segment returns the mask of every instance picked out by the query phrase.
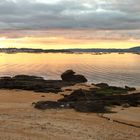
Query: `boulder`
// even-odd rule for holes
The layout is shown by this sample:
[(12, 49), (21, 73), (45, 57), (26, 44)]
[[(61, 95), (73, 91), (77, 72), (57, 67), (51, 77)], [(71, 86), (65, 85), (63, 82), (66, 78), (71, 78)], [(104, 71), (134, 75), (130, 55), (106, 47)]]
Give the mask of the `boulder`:
[(67, 86), (72, 86), (73, 84), (74, 83), (65, 82), (61, 80), (46, 80), (41, 77), (26, 75), (17, 75), (13, 77), (0, 77), (0, 89), (14, 89), (31, 90), (37, 92), (43, 92), (48, 93), (50, 92), (57, 93), (62, 91), (61, 88)]
[(95, 84), (95, 86), (102, 88), (108, 88), (110, 86), (106, 83), (97, 83), (99, 84)]
[(76, 75), (74, 71), (72, 70), (68, 70), (66, 71), (63, 73), (62, 73), (61, 77), (63, 81), (69, 82), (80, 83), (87, 82), (87, 79), (82, 75)]
[(135, 91), (137, 89), (133, 87), (125, 86), (125, 89), (128, 91)]
[(68, 77), (75, 74), (76, 73), (72, 70), (66, 70), (61, 76), (62, 80), (64, 78), (70, 78)]

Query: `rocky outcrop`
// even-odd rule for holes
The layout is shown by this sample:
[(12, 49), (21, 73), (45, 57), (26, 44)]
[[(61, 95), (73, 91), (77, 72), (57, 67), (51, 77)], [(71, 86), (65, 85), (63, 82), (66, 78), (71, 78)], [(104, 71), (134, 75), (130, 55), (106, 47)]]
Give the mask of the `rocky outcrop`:
[(65, 81), (59, 80), (45, 80), (41, 77), (25, 75), (16, 75), (18, 76), (10, 77), (1, 77), (0, 80), (0, 89), (14, 89), (31, 90), (37, 92), (51, 92), (56, 93), (60, 92), (62, 87), (67, 86), (73, 85), (73, 83), (63, 82)]
[[(125, 93), (129, 91), (134, 91), (137, 89), (134, 87), (125, 86), (125, 88), (113, 86), (110, 86), (106, 83), (99, 83), (94, 85), (98, 87), (101, 89), (102, 89), (103, 92), (106, 92), (106, 90), (111, 91), (114, 93), (119, 93), (117, 92), (121, 93)], [(101, 91), (101, 90), (100, 89), (100, 91)]]
[(97, 83), (99, 84), (95, 84), (95, 86), (102, 88), (108, 88), (110, 86), (106, 83)]
[(68, 70), (66, 71), (63, 73), (62, 73), (61, 77), (63, 81), (71, 82), (80, 83), (87, 82), (87, 79), (82, 75), (76, 75), (74, 71), (72, 70)]
[(31, 76), (33, 75), (29, 76), (31, 75), (17, 75), (13, 77), (13, 79), (18, 80), (29, 80), (27, 81), (31, 80), (29, 81), (40, 80), (44, 80), (43, 77)]
[[(120, 92), (120, 93), (117, 92), (118, 94), (110, 94), (110, 90), (104, 90), (106, 91), (102, 93), (101, 91), (106, 88), (101, 89), (89, 90), (90, 91), (80, 89), (78, 90), (73, 91), (70, 95), (63, 95), (64, 97), (58, 100), (54, 103), (54, 107), (49, 103), (44, 101), (40, 101), (36, 103), (35, 104), (35, 108), (40, 109), (60, 108), (72, 108), (76, 110), (76, 111), (85, 112), (99, 112), (97, 113), (106, 112), (110, 112), (109, 108), (107, 107), (120, 106), (125, 107), (127, 104), (127, 107), (132, 106), (136, 107), (140, 105), (140, 93), (128, 94), (123, 92), (123, 95), (121, 92), (123, 91), (119, 89), (121, 88), (119, 87), (113, 87), (115, 92), (117, 88)], [(107, 93), (108, 91), (109, 93), (109, 94)], [(112, 92), (112, 89), (111, 90)]]
[(36, 103), (32, 103), (32, 106), (33, 104), (35, 108), (38, 109), (44, 110), (47, 109), (54, 109), (65, 108), (69, 108), (69, 103), (63, 103), (55, 101), (40, 101)]
[(67, 86), (71, 86), (77, 83), (85, 82), (88, 80), (82, 75), (75, 75), (75, 72), (71, 71), (73, 70), (68, 70), (61, 75), (62, 79), (63, 80), (47, 80), (43, 79), (43, 77), (34, 76), (30, 75), (17, 75), (13, 77), (0, 77), (0, 89), (17, 89), (28, 90), (32, 90), (38, 92), (50, 92), (57, 93), (61, 91), (62, 91), (61, 88)]
[(125, 89), (129, 91), (135, 91), (137, 89), (134, 87), (125, 86)]

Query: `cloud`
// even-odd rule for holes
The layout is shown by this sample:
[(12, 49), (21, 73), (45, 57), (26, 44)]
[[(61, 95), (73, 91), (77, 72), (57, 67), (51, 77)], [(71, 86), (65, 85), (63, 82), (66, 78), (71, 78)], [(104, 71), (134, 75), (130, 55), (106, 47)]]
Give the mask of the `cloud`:
[(0, 30), (0, 37), (4, 37), (8, 39), (12, 39), (29, 38), (43, 38), (47, 40), (49, 37), (49, 39), (52, 38), (54, 39), (51, 41), (55, 42), (54, 38), (64, 38), (72, 41), (73, 40), (77, 40), (84, 42), (89, 41), (100, 40), (131, 40), (140, 41), (140, 30), (103, 30), (85, 29), (50, 29), (48, 30)]
[(103, 1), (95, 0), (79, 0), (81, 1), (73, 0), (51, 0), (49, 3), (44, 0), (2, 0), (0, 3), (0, 29), (27, 29), (35, 30), (42, 29), (77, 29), (82, 28), (82, 29), (113, 30), (133, 30), (140, 29), (140, 0), (101, 0)]

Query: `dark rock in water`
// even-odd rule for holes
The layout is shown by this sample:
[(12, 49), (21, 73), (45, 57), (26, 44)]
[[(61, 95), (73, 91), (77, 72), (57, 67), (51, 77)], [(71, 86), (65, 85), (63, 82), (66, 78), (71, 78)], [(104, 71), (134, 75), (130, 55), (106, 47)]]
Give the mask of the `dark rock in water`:
[(73, 75), (72, 77), (72, 81), (80, 83), (87, 82), (87, 79), (82, 75)]
[(95, 84), (95, 86), (102, 88), (108, 88), (110, 86), (106, 83), (97, 83), (99, 84)]
[(5, 80), (11, 80), (11, 77), (7, 76), (3, 76), (5, 77), (0, 77), (0, 79)]
[(129, 91), (135, 91), (136, 89), (137, 88), (126, 86), (125, 85), (125, 89)]
[(82, 75), (75, 75), (75, 72), (72, 70), (68, 70), (64, 72), (61, 76), (62, 80), (64, 81), (71, 82), (80, 83), (87, 82), (87, 79)]
[(32, 90), (36, 92), (50, 92), (57, 93), (62, 91), (61, 88), (67, 86), (71, 86), (77, 83), (85, 82), (87, 81), (85, 77), (82, 75), (73, 75), (76, 73), (71, 70), (68, 70), (68, 71), (62, 74), (61, 76), (63, 80), (46, 80), (41, 77), (26, 75), (17, 75), (13, 77), (1, 77), (0, 80), (0, 88), (7, 89), (17, 89), (28, 90)]
[(76, 73), (72, 70), (68, 70), (64, 72), (64, 74), (63, 72), (61, 76), (62, 80), (65, 79), (63, 80), (67, 79), (65, 80), (70, 79), (68, 78)]
[(17, 75), (13, 77), (13, 79), (18, 80), (44, 80), (43, 77), (32, 76), (28, 75)]
[(45, 80), (41, 77), (25, 75), (18, 75), (14, 77), (1, 77), (0, 80), (0, 88), (7, 89), (14, 89), (31, 90), (37, 92), (50, 92), (57, 93), (62, 91), (61, 88), (65, 86), (72, 86), (73, 84), (74, 83), (70, 83), (60, 80)]

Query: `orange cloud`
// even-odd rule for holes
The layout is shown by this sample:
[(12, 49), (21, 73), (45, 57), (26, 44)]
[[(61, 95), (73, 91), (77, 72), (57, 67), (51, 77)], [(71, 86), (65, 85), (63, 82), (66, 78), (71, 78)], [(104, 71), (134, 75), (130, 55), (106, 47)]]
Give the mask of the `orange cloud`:
[(139, 36), (140, 30), (135, 31), (119, 30), (121, 31), (101, 30), (91, 30), (81, 29), (77, 30), (71, 29), (59, 29), (55, 30), (10, 30), (1, 32), (0, 37), (0, 47), (13, 47), (22, 48), (20, 47), (27, 48), (35, 48), (52, 49), (56, 49), (77, 48), (129, 48), (135, 46), (139, 46), (140, 42), (140, 40)]

